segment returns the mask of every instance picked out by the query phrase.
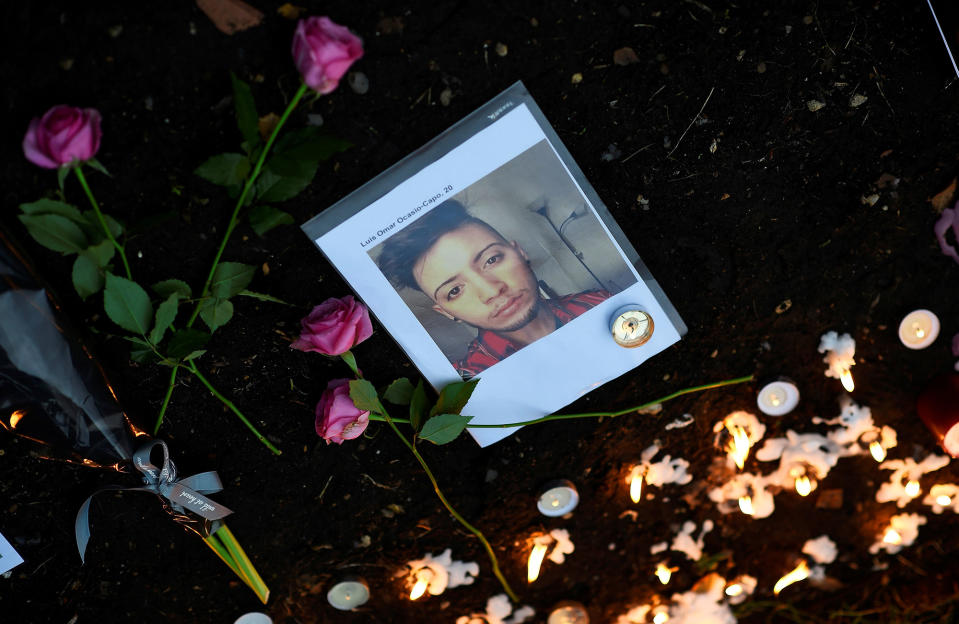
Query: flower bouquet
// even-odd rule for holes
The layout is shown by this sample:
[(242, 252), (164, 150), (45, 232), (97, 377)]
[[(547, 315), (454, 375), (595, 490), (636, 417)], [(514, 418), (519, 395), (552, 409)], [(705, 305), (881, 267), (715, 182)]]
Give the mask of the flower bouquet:
[[(100, 490), (130, 490), (156, 493), (173, 520), (202, 537), (206, 544), (266, 603), (270, 592), (223, 520), (232, 511), (206, 497), (223, 489), (215, 471), (180, 478), (163, 441), (153, 439), (135, 427), (117, 404), (113, 392), (96, 363), (73, 336), (67, 333), (56, 303), (36, 281), (22, 256), (0, 231), (0, 315), (5, 320), (0, 328), (0, 426), (16, 434), (44, 444), (63, 459), (86, 466), (108, 468), (125, 473), (138, 470), (143, 478), (141, 487), (108, 486)], [(90, 537), (88, 518), (92, 495), (82, 504), (75, 523), (77, 546), (82, 560)], [(151, 455), (157, 449), (162, 450), (161, 466), (154, 465)]]

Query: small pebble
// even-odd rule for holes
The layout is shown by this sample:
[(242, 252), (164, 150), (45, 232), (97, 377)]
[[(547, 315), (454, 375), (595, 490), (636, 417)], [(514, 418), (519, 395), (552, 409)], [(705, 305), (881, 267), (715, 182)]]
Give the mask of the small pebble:
[(114, 39), (119, 37), (123, 30), (123, 25), (116, 25), (109, 28), (108, 31), (109, 36)]
[(629, 47), (623, 47), (614, 51), (613, 56), (613, 63), (620, 66), (625, 66), (631, 64), (638, 63), (639, 59), (634, 50)]
[(571, 83), (574, 84), (578, 84), (582, 82), (583, 78), (582, 74), (578, 72), (572, 75), (571, 79)]
[(318, 113), (311, 113), (307, 115), (308, 125), (315, 126), (319, 127), (323, 125), (324, 121), (323, 116)]
[(824, 102), (814, 99), (807, 101), (807, 107), (810, 112), (815, 112), (825, 107), (826, 105)]
[(439, 98), (441, 105), (445, 107), (449, 105), (451, 101), (452, 97), (452, 92), (450, 88), (445, 88), (440, 94)]
[(765, 62), (761, 62), (757, 64), (756, 69), (757, 73), (761, 74), (765, 73), (767, 68)]
[(853, 108), (858, 107), (867, 101), (868, 97), (857, 93), (852, 96), (849, 101), (849, 106)]
[(501, 42), (497, 42), (494, 49), (497, 55), (501, 57), (505, 57), (508, 53), (508, 49), (507, 45)]
[(68, 71), (71, 69), (74, 64), (74, 59), (70, 58), (67, 58), (60, 60), (59, 65), (63, 70)]
[(351, 89), (356, 93), (362, 95), (369, 91), (369, 80), (363, 72), (350, 72), (348, 75), (348, 83)]

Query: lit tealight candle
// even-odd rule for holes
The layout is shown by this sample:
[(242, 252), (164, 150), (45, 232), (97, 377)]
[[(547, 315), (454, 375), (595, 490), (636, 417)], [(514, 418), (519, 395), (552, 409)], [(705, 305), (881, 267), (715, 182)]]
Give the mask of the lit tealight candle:
[(556, 605), (550, 613), (548, 617), (547, 624), (589, 624), (590, 619), (586, 610), (585, 606), (580, 603), (572, 601), (565, 601)]
[(415, 571), (414, 575), (415, 581), (410, 594), (410, 600), (416, 600), (424, 595), (429, 587), (435, 575), (432, 569), (428, 567), (423, 567)]
[(930, 431), (934, 434), (945, 451), (953, 457), (959, 457), (959, 373), (950, 373), (934, 379), (921, 394), (917, 402), (917, 410), (920, 417)]
[(885, 449), (881, 445), (880, 441), (877, 440), (870, 443), (869, 449), (872, 456), (876, 461), (881, 463), (885, 459), (887, 454)]
[(342, 580), (329, 589), (327, 595), (327, 599), (330, 605), (339, 610), (351, 610), (361, 606), (367, 602), (369, 598), (369, 587), (363, 578), (351, 577)]
[(908, 348), (918, 350), (930, 346), (936, 339), (940, 330), (940, 322), (937, 316), (929, 310), (921, 309), (909, 313), (901, 321), (898, 332), (900, 341)]
[(549, 483), (542, 489), (537, 502), (537, 509), (544, 515), (551, 517), (557, 517), (562, 516), (573, 511), (578, 504), (579, 500), (578, 492), (573, 483), (567, 480), (557, 480)]
[(267, 614), (260, 612), (251, 612), (243, 615), (236, 619), (234, 624), (272, 624), (272, 619)]
[(757, 407), (765, 414), (772, 416), (782, 416), (792, 411), (798, 404), (800, 397), (798, 389), (795, 385), (787, 381), (780, 380), (769, 383), (761, 389), (757, 397)]
[(920, 494), (921, 489), (920, 483), (915, 480), (909, 480), (906, 484), (904, 490), (906, 494), (910, 497), (915, 498)]

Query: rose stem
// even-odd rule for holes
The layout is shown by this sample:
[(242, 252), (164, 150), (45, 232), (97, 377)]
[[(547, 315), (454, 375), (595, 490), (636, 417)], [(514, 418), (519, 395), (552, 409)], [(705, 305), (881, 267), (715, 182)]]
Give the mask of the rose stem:
[(180, 365), (176, 364), (172, 368), (168, 385), (163, 402), (159, 411), (157, 420), (153, 430), (153, 435), (157, 434), (164, 418), (165, 412), (167, 409), (172, 396), (178, 370)]
[(396, 434), (410, 450), (426, 473), (431, 482), (436, 493), (441, 502), (456, 520), (479, 539), (483, 545), (491, 562), (494, 574), (510, 598), (515, 602), (520, 601), (508, 583), (500, 570), (496, 556), (491, 546), (481, 531), (472, 525), (452, 507), (441, 490), (435, 477), (428, 465), (415, 447), (402, 433), (395, 425), (393, 420), (384, 409), (382, 415), (386, 421)]
[(275, 454), (279, 455), (283, 453), (279, 450), (264, 437), (233, 403), (214, 388), (209, 382), (200, 372), (193, 361), (190, 361), (188, 365), (190, 370), (213, 395), (217, 398), (240, 418), (243, 423), (253, 432), (255, 436)]
[(572, 414), (554, 414), (533, 420), (503, 424), (468, 424), (467, 428), (504, 428), (529, 425), (556, 420), (601, 417), (616, 417), (638, 411), (683, 395), (708, 389), (715, 388), (747, 382), (754, 379), (753, 375), (741, 377), (683, 389), (646, 403), (615, 412), (595, 412)]
[(132, 274), (123, 248), (114, 237), (87, 182), (80, 165), (73, 167), (73, 169), (92, 206), (105, 235), (119, 253), (122, 262), (128, 279), (132, 280)]
[(239, 212), (243, 206), (249, 193), (261, 170), (267, 155), (281, 129), (292, 112), (309, 89), (305, 82), (300, 87), (275, 126), (262, 151), (252, 172), (247, 179), (231, 216), (226, 230), (207, 277), (199, 301), (186, 326), (191, 328), (198, 315), (203, 301), (209, 292), (209, 288), (217, 267), (230, 237), (237, 224)]

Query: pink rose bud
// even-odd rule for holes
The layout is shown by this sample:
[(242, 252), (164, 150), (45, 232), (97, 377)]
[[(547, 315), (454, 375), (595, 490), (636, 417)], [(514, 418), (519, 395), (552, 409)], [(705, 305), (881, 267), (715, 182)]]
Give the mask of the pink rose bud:
[(350, 440), (362, 435), (369, 423), (369, 411), (358, 410), (349, 395), (349, 379), (337, 379), (329, 382), (316, 407), (315, 429), (318, 435), (326, 440), (328, 445), (331, 441), (341, 445), (344, 440)]
[(301, 320), (301, 336), (290, 344), (292, 348), (303, 351), (311, 351), (333, 356), (342, 354), (371, 336), (372, 328), (367, 307), (349, 295), (340, 299), (332, 298), (327, 300), (314, 308), (309, 315)]
[(88, 160), (94, 157), (100, 147), (101, 133), (101, 114), (96, 110), (91, 108), (83, 109), (61, 105), (52, 108), (40, 118), (34, 118), (30, 123), (22, 144), (25, 157), (31, 162), (41, 167), (52, 169)]
[(349, 68), (352, 63), (363, 56), (362, 41), (345, 27), (334, 23), (327, 17), (317, 17), (313, 16), (299, 21), (293, 38), (292, 53), (297, 68), (306, 84), (312, 89), (322, 94), (330, 93), (337, 88), (339, 81)]

